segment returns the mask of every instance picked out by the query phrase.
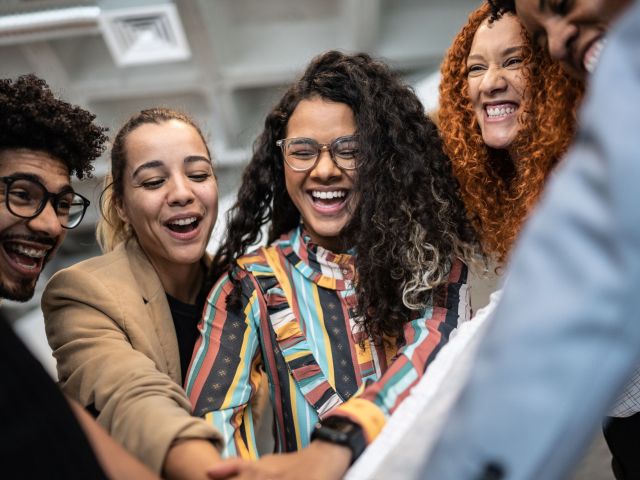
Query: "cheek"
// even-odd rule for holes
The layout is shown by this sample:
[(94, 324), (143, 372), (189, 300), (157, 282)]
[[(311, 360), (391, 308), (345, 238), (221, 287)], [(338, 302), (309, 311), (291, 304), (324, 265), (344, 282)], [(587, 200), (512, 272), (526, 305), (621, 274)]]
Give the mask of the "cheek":
[[(64, 229), (60, 235), (58, 237), (57, 242), (55, 248), (55, 250), (57, 250), (63, 242), (67, 234), (68, 230)], [(51, 257), (51, 254), (49, 254), (49, 257)]]
[(158, 216), (161, 208), (161, 200), (158, 199), (159, 195), (154, 195), (154, 191), (143, 191), (139, 188), (131, 192), (125, 192), (123, 209), (124, 213), (128, 218), (129, 223), (136, 229), (136, 227), (147, 223), (151, 220), (155, 220)]
[(467, 89), (467, 95), (469, 99), (473, 102), (477, 100), (479, 88), (479, 82), (477, 78), (469, 78), (468, 76), (466, 91)]
[(470, 80), (467, 85), (467, 96), (469, 103), (471, 107), (474, 111), (478, 120), (480, 120), (480, 116), (482, 108), (481, 103), (479, 97), (479, 90), (477, 81)]
[(345, 170), (343, 174), (347, 180), (348, 183), (350, 187), (354, 186), (358, 178), (357, 170)]
[(285, 171), (285, 184), (287, 192), (293, 201), (299, 193), (301, 188), (304, 181), (305, 175), (302, 173), (292, 172), (287, 169)]
[(204, 184), (200, 184), (196, 189), (196, 194), (201, 203), (208, 209), (217, 210), (218, 206), (218, 189), (216, 183), (208, 183)]
[(520, 100), (524, 100), (528, 93), (527, 85), (527, 81), (524, 75), (524, 72), (515, 73), (511, 83), (516, 94), (519, 96)]

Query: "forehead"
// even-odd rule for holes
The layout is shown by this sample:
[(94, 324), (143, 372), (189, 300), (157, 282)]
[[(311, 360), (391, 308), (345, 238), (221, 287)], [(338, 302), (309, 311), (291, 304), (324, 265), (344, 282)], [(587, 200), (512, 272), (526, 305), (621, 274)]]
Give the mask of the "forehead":
[(197, 130), (192, 126), (180, 120), (173, 119), (159, 123), (147, 123), (139, 126), (129, 133), (125, 141), (127, 165), (130, 169), (141, 163), (151, 160), (163, 160), (177, 159), (181, 161), (187, 156), (200, 156), (208, 158), (206, 146)]
[(305, 137), (309, 137), (324, 141), (330, 140), (336, 137), (346, 135), (355, 132), (356, 126), (355, 117), (352, 109), (346, 103), (335, 102), (316, 97), (303, 100), (296, 106), (291, 116), (287, 125), (287, 130), (288, 136)]
[(26, 149), (4, 149), (0, 151), (0, 176), (10, 176), (20, 174), (25, 174), (37, 177), (45, 187), (50, 191), (55, 192), (70, 185), (70, 177), (68, 168), (65, 163), (45, 152)]
[(497, 20), (490, 23), (489, 19), (484, 20), (475, 33), (471, 48), (471, 53), (475, 50), (487, 48), (493, 48), (502, 50), (522, 43), (522, 28), (520, 23), (514, 15), (510, 14), (506, 14)]

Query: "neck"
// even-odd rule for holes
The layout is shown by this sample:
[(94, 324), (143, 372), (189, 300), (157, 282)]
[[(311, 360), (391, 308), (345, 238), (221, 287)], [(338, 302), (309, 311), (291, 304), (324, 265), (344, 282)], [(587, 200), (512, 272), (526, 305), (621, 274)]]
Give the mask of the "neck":
[(164, 289), (166, 293), (184, 303), (191, 304), (195, 304), (203, 279), (203, 273), (200, 262), (194, 264), (182, 265), (168, 264), (154, 265)]
[(514, 166), (518, 164), (519, 156), (516, 149), (514, 148), (508, 148), (506, 151), (512, 162)]

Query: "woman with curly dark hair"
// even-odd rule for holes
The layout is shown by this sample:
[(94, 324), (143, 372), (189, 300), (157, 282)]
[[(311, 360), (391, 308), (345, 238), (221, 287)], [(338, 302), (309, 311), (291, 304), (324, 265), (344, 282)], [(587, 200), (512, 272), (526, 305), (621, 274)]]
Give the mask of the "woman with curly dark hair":
[[(332, 51), (315, 58), (267, 117), (229, 219), (227, 237), (214, 259), (211, 276), (219, 279), (209, 296), (186, 386), (197, 415), (202, 415), (225, 433), (226, 455), (238, 455), (244, 459), (257, 457), (249, 400), (256, 390), (262, 368), (267, 372), (274, 409), (276, 452), (301, 452), (301, 469), (313, 462), (315, 469), (337, 479), (373, 439), (459, 323), (468, 316), (467, 269), (459, 258), (475, 250), (474, 234), (467, 221), (448, 160), (442, 152), (436, 128), (426, 116), (416, 95), (383, 64), (364, 54), (350, 55)], [(239, 461), (225, 464), (214, 473), (223, 477), (230, 471), (265, 468), (274, 478), (283, 473), (295, 477), (291, 455), (266, 457), (260, 463)], [(246, 253), (260, 239), (262, 227), (269, 224), (268, 246)]]
[(455, 39), (443, 62), (440, 92), (440, 128), (445, 151), (452, 160), (454, 172), (460, 184), (462, 196), (484, 250), (499, 262), (504, 262), (525, 219), (541, 193), (548, 176), (571, 144), (576, 126), (576, 113), (584, 86), (570, 77), (544, 51), (533, 45), (515, 16), (509, 12), (500, 18), (493, 17), (490, 6), (485, 4), (473, 12)]

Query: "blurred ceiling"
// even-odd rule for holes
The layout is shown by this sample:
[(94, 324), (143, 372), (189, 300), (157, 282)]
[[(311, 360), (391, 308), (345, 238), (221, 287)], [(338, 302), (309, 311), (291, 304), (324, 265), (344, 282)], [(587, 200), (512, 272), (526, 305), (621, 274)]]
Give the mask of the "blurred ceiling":
[[(110, 128), (112, 134), (134, 111), (153, 106), (166, 106), (186, 110), (200, 123), (208, 137), (218, 168), (222, 207), (230, 202), (239, 181), (239, 171), (250, 155), (251, 143), (259, 131), (265, 114), (312, 57), (326, 50), (363, 51), (384, 59), (415, 85), (437, 70), (443, 54), (470, 11), (482, 0), (67, 0), (0, 0), (0, 75), (5, 78), (33, 72), (42, 77), (68, 101), (84, 106), (96, 114), (100, 123)], [(96, 179), (76, 186), (94, 201), (87, 218), (68, 238), (51, 271), (97, 252), (93, 238), (101, 179), (107, 171), (106, 155), (98, 162)], [(437, 83), (432, 80), (425, 83), (432, 93), (437, 90)]]

